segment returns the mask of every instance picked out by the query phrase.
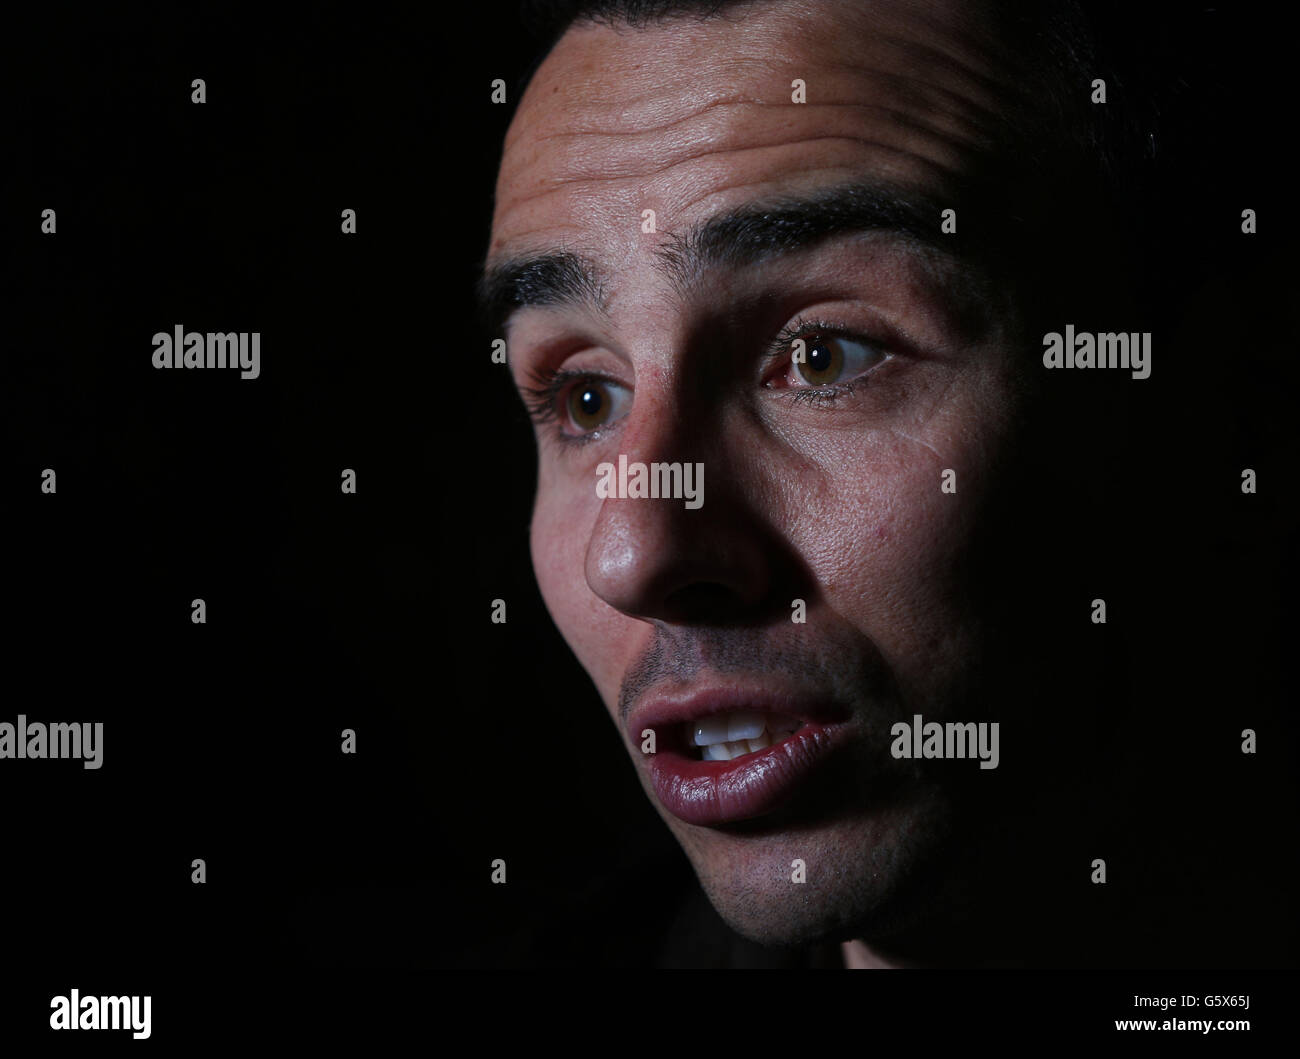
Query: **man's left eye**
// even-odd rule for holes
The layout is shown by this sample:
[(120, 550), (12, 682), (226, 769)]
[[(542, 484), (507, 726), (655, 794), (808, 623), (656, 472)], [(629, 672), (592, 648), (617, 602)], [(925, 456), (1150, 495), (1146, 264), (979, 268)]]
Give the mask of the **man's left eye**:
[(843, 337), (812, 335), (792, 343), (789, 369), (786, 378), (787, 385), (804, 385), (816, 387), (831, 386), (857, 378), (888, 358), (888, 354), (872, 345)]

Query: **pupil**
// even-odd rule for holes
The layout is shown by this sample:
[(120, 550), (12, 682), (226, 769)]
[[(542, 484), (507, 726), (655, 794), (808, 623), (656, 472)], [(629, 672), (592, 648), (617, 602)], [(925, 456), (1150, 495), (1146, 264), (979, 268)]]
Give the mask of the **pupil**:
[(825, 371), (831, 366), (832, 354), (824, 344), (818, 343), (809, 351), (808, 362), (811, 369), (815, 372), (820, 373)]
[(595, 416), (599, 411), (602, 404), (602, 397), (599, 391), (593, 388), (587, 388), (581, 392), (578, 403), (581, 413), (586, 416)]

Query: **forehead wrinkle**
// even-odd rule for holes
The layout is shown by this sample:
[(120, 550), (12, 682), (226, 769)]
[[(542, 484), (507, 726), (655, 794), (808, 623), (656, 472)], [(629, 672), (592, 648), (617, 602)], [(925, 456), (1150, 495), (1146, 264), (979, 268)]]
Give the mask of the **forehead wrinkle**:
[[(737, 129), (726, 113), (740, 107), (772, 111), (785, 110), (785, 116), (809, 124), (825, 111), (857, 110), (885, 114), (898, 124), (926, 132), (945, 140), (973, 141), (1005, 122), (1006, 99), (961, 92), (920, 78), (913, 73), (900, 73), (868, 67), (855, 67), (852, 84), (836, 84), (825, 97), (801, 104), (782, 98), (773, 100), (734, 98), (734, 94), (691, 105), (688, 112), (667, 122), (646, 125), (629, 118), (625, 107), (619, 107), (619, 126), (609, 128), (599, 113), (585, 128), (573, 114), (552, 115), (550, 121), (534, 122), (517, 118), (506, 145), (509, 150), (524, 139), (531, 148), (552, 142), (617, 140), (634, 148), (640, 139), (651, 139), (657, 155), (663, 155), (662, 134), (693, 122), (703, 127), (688, 130), (692, 135), (669, 139), (667, 143), (690, 148), (701, 142), (716, 142), (720, 135)], [(547, 125), (561, 126), (548, 131)]]
[[(633, 172), (597, 175), (586, 173), (552, 177), (547, 188), (524, 197), (518, 201), (530, 201), (570, 185), (595, 184), (610, 182), (624, 182), (637, 177), (647, 178), (660, 175), (680, 165), (707, 158), (719, 158), (741, 154), (749, 151), (774, 150), (788, 146), (805, 146), (815, 143), (844, 141), (876, 151), (900, 156), (909, 162), (932, 171), (942, 181), (951, 180), (960, 173), (952, 160), (934, 158), (921, 154), (912, 146), (900, 146), (861, 136), (834, 135), (830, 136), (812, 136), (795, 140), (784, 139), (776, 143), (764, 145), (749, 144), (723, 149), (709, 147), (695, 155), (679, 159), (653, 170), (637, 170)], [(764, 175), (753, 181), (727, 185), (729, 190), (756, 184), (770, 183), (771, 175)], [(845, 161), (838, 161), (831, 165), (817, 165), (803, 171), (808, 172), (826, 168), (844, 168), (852, 164)], [(952, 144), (953, 151), (970, 153), (978, 149)]]
[[(720, 102), (662, 126), (614, 130), (586, 130), (550, 133), (532, 136), (533, 144), (570, 140), (616, 140), (631, 144), (642, 137), (651, 136), (699, 117), (708, 109), (720, 107), (754, 106), (768, 109), (789, 108), (789, 116), (805, 121), (819, 116), (820, 111), (862, 110), (887, 115), (896, 126), (923, 132), (949, 143), (974, 145), (985, 142), (988, 128), (1001, 122), (1001, 113), (983, 105), (971, 103), (965, 114), (954, 110), (936, 110), (932, 107), (901, 108), (897, 103), (868, 102), (854, 99), (843, 99), (801, 104), (752, 100)], [(781, 137), (769, 142), (746, 143), (747, 147), (779, 146), (804, 142)], [(665, 170), (680, 161), (688, 161), (700, 155), (690, 155), (664, 164)], [(712, 153), (726, 153), (737, 148), (718, 147)], [(693, 142), (707, 139), (708, 133), (698, 133)], [(831, 135), (807, 139), (836, 138)], [(774, 130), (778, 135), (784, 131), (779, 127)]]
[[(976, 65), (969, 55), (942, 47), (939, 33), (918, 38), (875, 32), (875, 39), (885, 43), (906, 58), (906, 69), (941, 69), (946, 73), (955, 73), (962, 82), (960, 87), (968, 91), (973, 87), (980, 90), (969, 95), (982, 94), (993, 97), (1005, 92), (1015, 84), (997, 71), (1005, 71), (1010, 58), (997, 40), (981, 35), (975, 42), (975, 49), (981, 56), (989, 58), (990, 62)], [(917, 78), (908, 78), (940, 92), (952, 94), (961, 94), (958, 89), (934, 85)]]
[[(975, 162), (1004, 138), (1004, 117), (974, 103), (962, 113), (908, 100), (895, 91), (893, 99), (877, 103), (859, 99), (813, 104), (761, 104), (757, 106), (790, 108), (786, 114), (772, 113), (769, 125), (755, 129), (742, 120), (739, 126), (715, 108), (721, 123), (694, 114), (683, 120), (704, 120), (703, 127), (667, 135), (641, 130), (593, 133), (556, 132), (549, 135), (553, 142), (571, 144), (547, 160), (538, 156), (544, 151), (543, 136), (537, 136), (526, 150), (505, 157), (500, 182), (507, 185), (517, 174), (530, 173), (531, 199), (548, 187), (587, 183), (597, 185), (631, 179), (654, 180), (678, 166), (700, 161), (725, 160), (735, 164), (745, 151), (805, 147), (818, 142), (829, 144), (839, 141), (895, 154), (935, 170), (942, 179)], [(884, 116), (884, 121), (854, 120), (852, 114)], [(756, 104), (724, 104), (732, 114)], [(808, 128), (809, 134), (792, 138), (792, 126)], [(899, 83), (915, 88), (905, 77)]]
[[(697, 119), (719, 108), (750, 106), (757, 107), (798, 107), (801, 113), (812, 113), (822, 107), (858, 106), (896, 111), (898, 107), (870, 103), (846, 97), (861, 90), (865, 79), (879, 80), (892, 88), (901, 89), (907, 101), (932, 109), (936, 97), (944, 101), (939, 113), (960, 120), (968, 115), (991, 122), (999, 117), (1002, 109), (971, 94), (927, 80), (913, 72), (904, 73), (850, 64), (837, 64), (849, 71), (855, 82), (850, 93), (837, 83), (826, 97), (819, 96), (815, 101), (797, 104), (786, 98), (757, 98), (732, 92), (693, 106), (687, 113), (656, 124), (638, 123), (635, 128), (628, 128), (629, 117), (626, 104), (619, 108), (620, 126), (610, 127), (600, 120), (604, 114), (597, 112), (589, 124), (584, 125), (567, 115), (559, 132), (526, 130), (530, 140), (537, 143), (574, 138), (627, 138), (664, 132)], [(505, 147), (510, 149), (525, 133), (524, 122), (515, 122), (506, 134)], [(1007, 86), (990, 81), (990, 86), (1001, 92), (1007, 91)], [(658, 99), (679, 100), (680, 93), (665, 94)], [(823, 64), (820, 72), (824, 73), (828, 64)]]
[[(948, 23), (919, 11), (909, 12), (909, 19), (919, 19), (936, 42), (913, 40), (888, 24), (897, 22), (885, 11), (886, 26), (881, 27), (876, 15), (851, 10), (847, 25), (842, 20), (834, 35), (820, 44), (841, 52), (842, 56), (790, 57), (750, 47), (743, 22), (726, 26), (733, 47), (748, 53), (739, 55), (730, 50), (714, 54), (718, 81), (742, 82), (723, 85), (715, 99), (702, 100), (697, 97), (709, 89), (702, 85), (688, 87), (662, 73), (671, 60), (648, 42), (642, 49), (643, 61), (617, 79), (621, 94), (616, 120), (638, 123), (644, 132), (665, 131), (718, 105), (745, 101), (746, 93), (799, 74), (825, 89), (828, 83), (874, 75), (904, 84), (914, 99), (916, 87), (945, 98), (950, 106), (979, 106), (987, 118), (991, 112), (976, 100), (998, 95), (1015, 82), (1004, 76), (1009, 57), (999, 41), (976, 25)], [(784, 18), (774, 25), (776, 35), (815, 45), (826, 29), (815, 13), (810, 21), (802, 17)], [(580, 79), (583, 98), (597, 101), (608, 98), (611, 78), (606, 70), (593, 69)], [(646, 41), (665, 34), (674, 45), (682, 24), (673, 19), (662, 25), (636, 29), (635, 38)], [(596, 108), (591, 127), (571, 131), (617, 136), (617, 131), (604, 128), (603, 114)], [(584, 41), (580, 37), (569, 40), (569, 51), (601, 46), (596, 40)], [(853, 45), (853, 37), (872, 47), (871, 56), (862, 56)], [(938, 70), (956, 85), (939, 84), (925, 74)], [(684, 116), (658, 120), (665, 112), (688, 110)], [(770, 21), (760, 19), (760, 37)]]

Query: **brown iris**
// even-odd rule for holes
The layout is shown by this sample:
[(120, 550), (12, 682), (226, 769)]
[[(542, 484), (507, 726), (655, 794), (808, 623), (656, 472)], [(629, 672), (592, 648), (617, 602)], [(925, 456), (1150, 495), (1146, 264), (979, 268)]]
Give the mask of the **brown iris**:
[(595, 430), (605, 423), (610, 413), (612, 402), (603, 384), (595, 380), (589, 380), (573, 387), (569, 392), (566, 402), (569, 415), (574, 425), (584, 431)]
[(843, 371), (845, 358), (841, 340), (831, 337), (817, 337), (809, 342), (804, 358), (794, 363), (795, 371), (801, 380), (813, 386), (832, 384), (838, 380)]

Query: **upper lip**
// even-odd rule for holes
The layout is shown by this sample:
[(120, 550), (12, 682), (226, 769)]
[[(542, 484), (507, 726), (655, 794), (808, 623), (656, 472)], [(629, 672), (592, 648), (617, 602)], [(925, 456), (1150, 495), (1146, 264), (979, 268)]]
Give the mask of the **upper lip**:
[(830, 698), (773, 687), (746, 686), (733, 682), (725, 685), (695, 686), (677, 693), (652, 694), (630, 712), (627, 724), (634, 741), (639, 740), (641, 732), (648, 728), (655, 730), (717, 714), (735, 712), (756, 712), (782, 715), (813, 723), (832, 723), (846, 719), (849, 711), (835, 705)]

